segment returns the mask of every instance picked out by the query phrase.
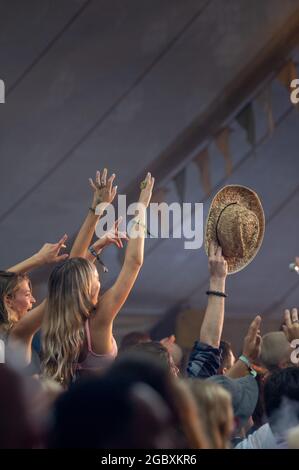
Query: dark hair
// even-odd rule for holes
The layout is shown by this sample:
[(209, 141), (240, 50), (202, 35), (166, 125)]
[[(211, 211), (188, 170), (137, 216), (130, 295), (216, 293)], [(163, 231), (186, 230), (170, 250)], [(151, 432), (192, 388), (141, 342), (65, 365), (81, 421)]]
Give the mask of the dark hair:
[(128, 349), (137, 344), (151, 341), (150, 335), (148, 333), (135, 331), (130, 333), (129, 333), (122, 338), (119, 350), (119, 352), (122, 352)]
[(293, 413), (292, 418), (299, 420), (299, 367), (289, 367), (273, 373), (267, 378), (264, 388), (264, 394), (265, 408), (268, 419), (272, 429), (277, 426), (277, 412), (281, 407), (285, 398), (294, 402), (295, 417)]
[(168, 370), (171, 370), (170, 354), (166, 347), (157, 341), (151, 341), (147, 342), (141, 343), (136, 344), (129, 349), (132, 353), (140, 353), (149, 357), (157, 360), (163, 364)]
[[(155, 433), (152, 428), (147, 426), (148, 422), (131, 394), (137, 384), (144, 384), (158, 394), (166, 405), (171, 394), (170, 385), (171, 378), (161, 365), (140, 357), (132, 360), (125, 353), (103, 376), (85, 379), (77, 382), (64, 394), (59, 398), (55, 406), (53, 424), (49, 434), (49, 448), (56, 448), (147, 448), (144, 446), (152, 446)], [(145, 427), (142, 433), (138, 431), (137, 423), (143, 423)]]
[(217, 372), (222, 373), (224, 368), (227, 368), (228, 363), (230, 356), (231, 353), (233, 352), (232, 349), (231, 343), (228, 342), (224, 340), (221, 340), (220, 342), (219, 349), (221, 354), (220, 355), (220, 361), (221, 359), (219, 370), (220, 371)]

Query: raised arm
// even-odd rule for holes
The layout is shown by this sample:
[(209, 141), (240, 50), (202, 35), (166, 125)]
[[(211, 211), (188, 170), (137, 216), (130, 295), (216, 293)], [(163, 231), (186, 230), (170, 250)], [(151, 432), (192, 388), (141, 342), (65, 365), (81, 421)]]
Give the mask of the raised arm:
[[(113, 182), (115, 178), (115, 174), (112, 174), (107, 181), (107, 169), (105, 168), (101, 175), (100, 171), (97, 170), (95, 182), (90, 178), (89, 181), (93, 191), (93, 199), (87, 215), (81, 227), (73, 245), (70, 255), (71, 258), (78, 257), (89, 258), (88, 249), (92, 240), (98, 220), (103, 214), (105, 206), (112, 203), (117, 191), (117, 186), (113, 186)], [(100, 211), (96, 213), (96, 209), (99, 204), (100, 206)]]
[[(119, 225), (122, 219), (121, 216), (113, 225), (111, 229), (107, 232), (92, 245), (91, 246), (96, 254), (100, 255), (104, 248), (105, 248), (112, 244), (116, 245), (119, 249), (123, 248), (123, 240), (128, 240), (126, 232), (119, 232)], [(89, 261), (93, 263), (96, 258), (89, 250), (86, 257)]]
[(226, 374), (229, 377), (233, 378), (237, 378), (245, 376), (249, 374), (251, 370), (251, 365), (259, 356), (261, 352), (262, 339), (260, 334), (261, 316), (256, 316), (250, 325), (246, 335), (244, 339), (243, 346), (243, 351), (241, 356), (229, 370)]
[[(225, 297), (213, 294), (208, 295), (208, 303), (201, 329), (200, 334), (200, 341), (215, 348), (219, 348), (222, 332), (224, 319), (225, 301)], [(227, 274), (227, 263), (222, 255), (222, 251), (221, 247), (211, 243), (209, 250), (210, 285), (209, 290), (211, 292), (225, 293), (225, 285)]]
[(144, 241), (146, 230), (146, 210), (150, 202), (154, 183), (154, 179), (149, 172), (142, 184), (143, 189), (141, 190), (138, 207), (136, 211), (135, 216), (131, 223), (132, 228), (129, 234), (130, 238), (127, 246), (124, 263), (120, 273), (115, 283), (100, 299), (97, 307), (96, 314), (91, 323), (92, 334), (95, 340), (101, 336), (101, 340), (104, 350), (111, 348), (111, 340), (113, 320), (120, 310), (127, 298), (134, 285), (143, 262), (144, 248)]
[[(27, 363), (30, 363), (31, 359), (31, 347), (34, 334), (38, 331), (41, 326), (42, 321), (46, 305), (46, 299), (42, 303), (25, 314), (11, 329), (9, 335), (9, 342), (12, 347), (17, 343), (21, 343), (23, 348), (25, 348), (25, 358)], [(69, 256), (66, 254), (60, 255), (61, 249), (65, 248), (65, 243), (68, 235), (64, 235), (58, 243), (52, 244), (46, 243), (36, 255), (36, 263), (35, 267), (50, 263), (56, 263), (64, 260)], [(21, 266), (21, 268), (15, 267), (13, 272), (20, 273), (27, 270), (26, 261), (16, 266)]]
[(66, 254), (59, 255), (61, 249), (66, 247), (65, 244), (67, 237), (66, 233), (59, 242), (52, 244), (47, 242), (36, 254), (12, 267), (8, 268), (6, 271), (17, 273), (17, 274), (28, 273), (33, 270), (46, 264), (54, 263), (65, 260), (69, 256)]

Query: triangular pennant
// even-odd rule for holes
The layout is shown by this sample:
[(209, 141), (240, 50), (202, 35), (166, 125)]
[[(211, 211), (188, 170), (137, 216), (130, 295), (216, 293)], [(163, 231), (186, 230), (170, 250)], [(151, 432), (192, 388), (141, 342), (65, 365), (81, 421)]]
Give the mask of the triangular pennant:
[(248, 143), (254, 148), (256, 141), (255, 119), (252, 103), (247, 104), (236, 117), (237, 122), (239, 123), (242, 128), (246, 131)]
[(211, 182), (210, 172), (209, 161), (209, 152), (207, 146), (206, 148), (202, 150), (199, 154), (195, 156), (193, 160), (196, 164), (199, 170), (201, 182), (202, 185), (205, 193), (207, 196), (211, 191), (212, 187)]
[(186, 168), (183, 168), (174, 178), (174, 182), (176, 186), (177, 191), (179, 196), (180, 201), (183, 203), (185, 198), (186, 180)]
[(273, 134), (275, 126), (272, 104), (272, 95), (271, 84), (265, 88), (257, 97), (257, 101), (264, 111), (267, 117), (268, 125), (268, 130), (271, 136), (271, 134)]
[(233, 164), (232, 163), (232, 159), (230, 151), (229, 140), (231, 131), (229, 127), (228, 127), (221, 129), (219, 133), (216, 135), (215, 140), (216, 145), (223, 156), (225, 160), (225, 169), (226, 175), (227, 177), (231, 175), (232, 171)]

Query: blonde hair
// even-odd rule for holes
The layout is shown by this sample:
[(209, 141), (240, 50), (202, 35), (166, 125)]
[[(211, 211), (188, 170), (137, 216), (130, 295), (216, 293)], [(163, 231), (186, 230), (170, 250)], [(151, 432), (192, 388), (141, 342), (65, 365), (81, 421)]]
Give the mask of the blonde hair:
[(232, 421), (230, 424), (230, 419), (233, 420), (233, 414), (231, 396), (224, 388), (217, 384), (205, 380), (195, 379), (190, 381), (190, 386), (196, 401), (199, 415), (206, 434), (213, 448), (218, 449), (223, 449), (228, 447), (231, 433), (232, 431)]
[(28, 283), (31, 290), (31, 284), (29, 279), (26, 274), (18, 274), (13, 272), (5, 271), (0, 271), (0, 331), (7, 335), (11, 329), (17, 321), (17, 320), (13, 314), (13, 311), (7, 307), (6, 297), (11, 297), (12, 299), (20, 286), (20, 283), (24, 281), (25, 279)]
[(43, 355), (42, 366), (42, 376), (51, 378), (65, 386), (69, 385), (75, 373), (75, 367), (79, 357), (85, 338), (85, 332), (84, 325), (94, 307), (91, 301), (93, 267), (90, 262), (82, 258), (73, 258), (66, 261), (61, 265), (54, 268), (49, 279), (47, 304), (42, 329), (42, 351)]

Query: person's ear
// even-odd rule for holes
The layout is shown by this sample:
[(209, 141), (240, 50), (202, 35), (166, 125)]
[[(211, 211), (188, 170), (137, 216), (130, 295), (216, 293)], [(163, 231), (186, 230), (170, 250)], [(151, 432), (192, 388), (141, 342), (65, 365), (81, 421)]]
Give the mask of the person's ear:
[(221, 372), (221, 375), (226, 375), (226, 374), (228, 370), (226, 367), (224, 367)]
[(12, 297), (9, 295), (4, 295), (4, 305), (6, 309), (12, 308)]

